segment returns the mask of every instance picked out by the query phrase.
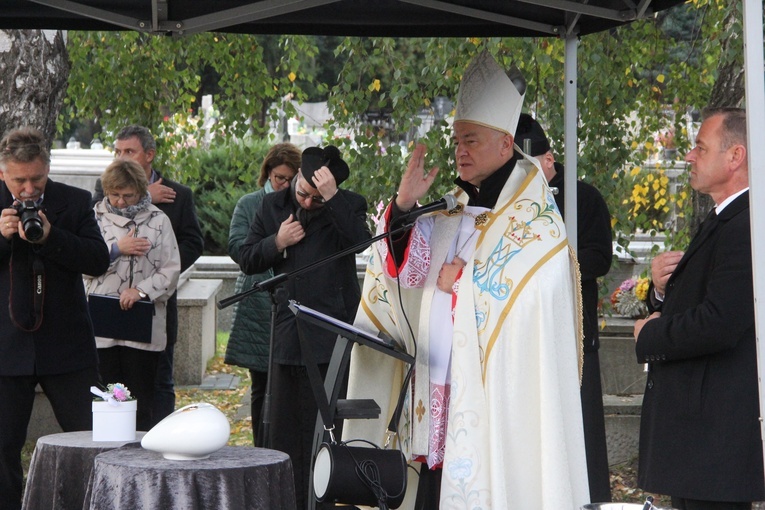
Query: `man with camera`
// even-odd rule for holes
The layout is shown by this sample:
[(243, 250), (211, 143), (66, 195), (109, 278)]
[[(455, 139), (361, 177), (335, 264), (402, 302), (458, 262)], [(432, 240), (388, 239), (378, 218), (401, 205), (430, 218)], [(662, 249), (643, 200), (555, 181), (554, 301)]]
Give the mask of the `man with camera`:
[(109, 267), (109, 254), (91, 209), (89, 192), (48, 180), (49, 162), (48, 142), (39, 131), (29, 128), (12, 130), (0, 142), (0, 509), (17, 509), (21, 507), (22, 471), (20, 459), (35, 396), (35, 388), (39, 384), (48, 397), (58, 422), (64, 431), (91, 430), (91, 397), (89, 388), (98, 382), (97, 353), (81, 274), (100, 275)]

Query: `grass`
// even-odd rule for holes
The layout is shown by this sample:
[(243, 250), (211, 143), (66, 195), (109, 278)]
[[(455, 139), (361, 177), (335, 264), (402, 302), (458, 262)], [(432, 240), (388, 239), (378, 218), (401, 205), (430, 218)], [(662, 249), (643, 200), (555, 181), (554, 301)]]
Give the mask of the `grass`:
[[(252, 422), (248, 412), (239, 414), (239, 410), (242, 405), (249, 407), (249, 402), (241, 403), (249, 387), (249, 370), (239, 367), (226, 365), (223, 361), (229, 333), (219, 332), (217, 337), (216, 354), (207, 367), (207, 375), (224, 374), (232, 374), (240, 378), (237, 388), (225, 390), (202, 390), (197, 387), (176, 387), (176, 409), (192, 403), (204, 402), (214, 405), (226, 415), (231, 425), (231, 434), (228, 446), (253, 446)], [(637, 459), (631, 462), (611, 467), (611, 491), (614, 502), (644, 503), (647, 495), (637, 487)], [(25, 475), (28, 469), (30, 458), (35, 446), (35, 441), (27, 441), (22, 454), (22, 463)], [(656, 506), (670, 507), (669, 498), (654, 495)]]

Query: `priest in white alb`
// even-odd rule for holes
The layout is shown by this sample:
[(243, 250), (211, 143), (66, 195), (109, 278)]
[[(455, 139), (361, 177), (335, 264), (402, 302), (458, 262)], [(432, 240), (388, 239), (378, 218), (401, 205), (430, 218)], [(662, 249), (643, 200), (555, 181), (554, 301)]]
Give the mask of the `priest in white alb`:
[[(348, 420), (343, 438), (363, 438), (381, 444), (387, 439), (386, 427), (401, 394), (404, 402), (394, 441), (421, 474), (411, 482), (403, 508), (570, 510), (589, 502), (579, 389), (582, 332), (577, 265), (569, 246), (563, 221), (542, 172), (528, 159), (515, 157), (513, 137), (522, 108), (525, 82), (517, 71), (510, 77), (486, 50), (473, 59), (462, 78), (453, 127), (457, 169), (456, 208), (418, 217), (412, 229), (373, 245), (355, 325), (370, 331), (378, 331), (401, 343), (416, 360), (411, 378), (402, 391), (409, 366), (360, 345), (353, 348), (348, 398), (374, 398), (383, 411), (380, 420)], [(378, 234), (397, 226), (399, 217), (416, 207), (435, 179), (438, 169), (425, 170), (425, 147), (416, 146), (396, 194), (378, 227)]]

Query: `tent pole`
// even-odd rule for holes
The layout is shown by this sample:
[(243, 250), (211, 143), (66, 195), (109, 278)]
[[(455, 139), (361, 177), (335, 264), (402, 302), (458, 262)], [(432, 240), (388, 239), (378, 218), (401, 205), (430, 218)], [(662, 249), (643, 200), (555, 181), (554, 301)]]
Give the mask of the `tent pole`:
[(759, 378), (760, 418), (761, 436), (763, 440), (763, 453), (765, 457), (765, 423), (763, 419), (765, 412), (765, 389), (763, 383), (765, 368), (765, 346), (762, 341), (763, 328), (765, 317), (765, 299), (758, 298), (765, 296), (765, 268), (758, 264), (758, 254), (765, 256), (765, 237), (758, 234), (765, 231), (765, 209), (760, 205), (765, 195), (765, 149), (761, 140), (761, 135), (765, 129), (765, 91), (763, 53), (763, 8), (761, 0), (743, 0), (745, 83), (748, 143), (748, 167), (749, 171), (751, 232), (757, 348)]
[(575, 251), (577, 250), (577, 191), (576, 184), (578, 176), (577, 163), (578, 153), (577, 134), (577, 57), (578, 39), (576, 35), (569, 34), (565, 37), (564, 90), (564, 154), (565, 170), (564, 175), (565, 209), (563, 213), (566, 219), (565, 223), (568, 241)]

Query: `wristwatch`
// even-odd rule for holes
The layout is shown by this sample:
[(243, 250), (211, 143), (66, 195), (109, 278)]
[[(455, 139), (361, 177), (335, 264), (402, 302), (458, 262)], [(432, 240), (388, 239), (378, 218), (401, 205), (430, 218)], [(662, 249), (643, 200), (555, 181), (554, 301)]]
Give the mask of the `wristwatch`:
[(139, 289), (135, 289), (138, 290), (139, 296), (142, 300), (143, 299), (147, 298), (147, 294)]

